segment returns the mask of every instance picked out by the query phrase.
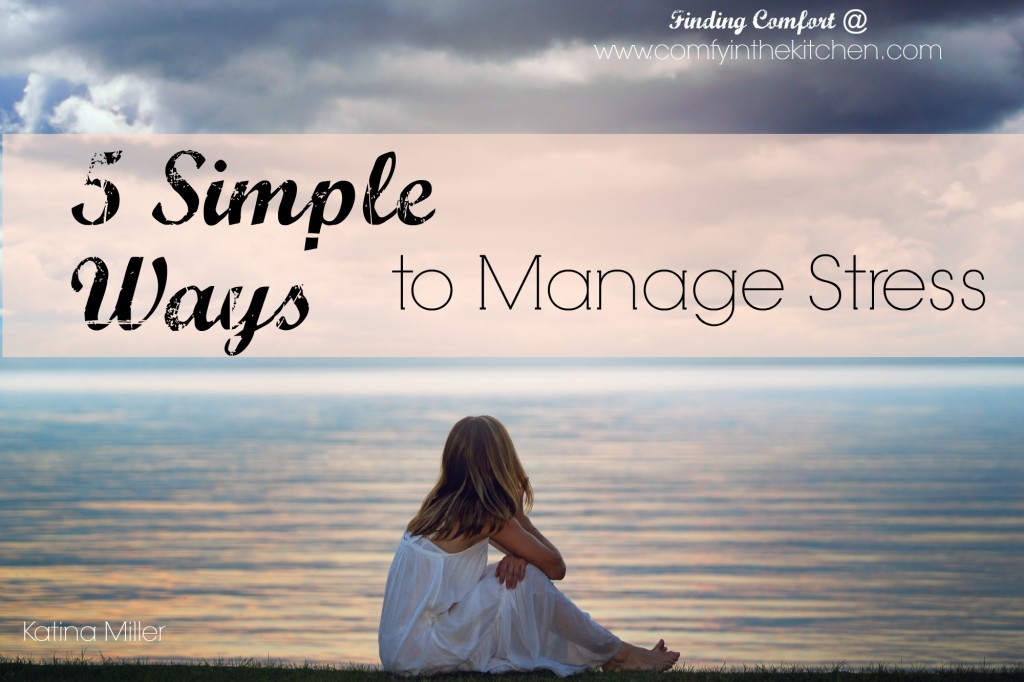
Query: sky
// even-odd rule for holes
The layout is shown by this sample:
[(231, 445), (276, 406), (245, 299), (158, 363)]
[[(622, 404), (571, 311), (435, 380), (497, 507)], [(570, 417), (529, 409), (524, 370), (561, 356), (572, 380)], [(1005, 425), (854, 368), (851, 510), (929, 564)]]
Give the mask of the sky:
[[(7, 133), (748, 133), (789, 134), (1024, 133), (1024, 9), (1020, 2), (900, 1), (799, 2), (750, 0), (675, 2), (576, 0), (305, 2), (35, 2), (0, 0), (0, 131)], [(942, 217), (964, 224), (954, 240), (924, 226), (876, 225), (886, 216), (823, 211), (791, 239), (777, 230), (777, 252), (792, 255), (804, 268), (806, 237), (827, 222), (846, 252), (865, 243), (916, 244), (925, 268), (978, 266), (995, 272), (1018, 254), (1019, 206), (1012, 189), (983, 201), (984, 171), (960, 181), (938, 172), (933, 187), (919, 177), (920, 192), (902, 206), (921, 205), (922, 216), (944, 209), (935, 202), (953, 202)], [(845, 49), (860, 46), (896, 47), (922, 55), (919, 59), (709, 59), (601, 59), (602, 50), (715, 44), (720, 49), (761, 41), (772, 46), (800, 45), (808, 40)], [(752, 19), (763, 7), (771, 19), (796, 16), (806, 9), (825, 16), (834, 13), (839, 27), (829, 31), (756, 30)], [(882, 169), (859, 157), (866, 173), (881, 171), (871, 186), (919, 191), (895, 160)], [(746, 19), (746, 29), (670, 29), (673, 12), (696, 19)], [(817, 176), (811, 167), (782, 179), (783, 187), (813, 187)], [(853, 10), (861, 10), (868, 21), (859, 35), (843, 30), (842, 21)], [(782, 162), (813, 163), (797, 154)], [(787, 215), (782, 201), (771, 215)], [(970, 234), (972, 250), (958, 250)], [(11, 317), (9, 295), (1, 315)], [(759, 220), (755, 205), (746, 220)], [(875, 223), (845, 223), (865, 217)]]
[[(826, 2), (664, 2), (595, 0), (482, 2), (475, 0), (336, 2), (97, 2), (67, 3), (0, 0), (0, 124), (5, 132), (331, 132), (625, 132), (804, 133), (987, 132), (1024, 130), (1024, 6), (1014, 1)], [(801, 37), (878, 44), (941, 44), (942, 59), (907, 61), (733, 61), (653, 60), (642, 63), (598, 60), (594, 46), (761, 39), (788, 43), (791, 32), (672, 31), (669, 15), (678, 9), (700, 18), (714, 11), (749, 17), (764, 5), (781, 17), (809, 8), (841, 16), (854, 6), (867, 14), (867, 29), (857, 37), (840, 31)]]

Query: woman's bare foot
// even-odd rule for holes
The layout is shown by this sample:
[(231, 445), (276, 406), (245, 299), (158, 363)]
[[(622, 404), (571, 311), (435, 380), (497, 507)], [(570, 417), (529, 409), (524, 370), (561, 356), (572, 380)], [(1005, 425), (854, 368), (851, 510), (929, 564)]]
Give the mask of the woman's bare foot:
[(643, 670), (664, 671), (672, 667), (679, 658), (679, 653), (668, 650), (663, 639), (650, 649), (645, 649), (623, 642), (617, 653), (601, 667), (606, 671)]

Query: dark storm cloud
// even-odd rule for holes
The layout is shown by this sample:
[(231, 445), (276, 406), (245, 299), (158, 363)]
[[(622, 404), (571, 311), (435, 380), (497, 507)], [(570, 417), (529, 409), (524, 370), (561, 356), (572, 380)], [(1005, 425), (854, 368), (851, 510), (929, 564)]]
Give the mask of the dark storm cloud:
[(139, 63), (160, 68), (175, 67), (191, 75), (242, 50), (263, 45), (284, 45), (295, 54), (314, 59), (393, 47), (415, 47), (444, 50), (498, 60), (541, 49), (556, 41), (653, 40), (672, 36), (666, 29), (673, 10), (682, 10), (701, 17), (712, 12), (747, 16), (764, 7), (777, 16), (797, 14), (803, 9), (822, 14), (857, 7), (868, 12), (871, 25), (886, 28), (970, 23), (983, 26), (1023, 14), (1019, 0), (988, 0), (984, 3), (966, 3), (959, 0), (821, 2), (804, 0), (671, 2), (642, 0), (505, 0), (498, 2), (467, 0), (340, 2), (331, 1), (287, 3), (276, 0), (259, 2), (89, 3), (85, 9), (64, 13), (67, 3), (35, 3), (57, 12), (48, 35), (52, 43), (84, 46), (116, 67)]
[[(996, 0), (980, 5), (954, 1), (894, 2), (851, 0), (847, 3), (794, 1), (625, 2), (608, 0), (478, 2), (444, 0), (428, 2), (87, 3), (70, 10), (64, 3), (39, 3), (5, 30), (0, 76), (5, 82), (38, 74), (20, 117), (38, 129), (83, 129), (103, 125), (174, 131), (378, 131), (948, 132), (990, 130), (1024, 109), (1024, 12), (1018, 2)], [(776, 16), (863, 8), (870, 23), (859, 42), (941, 43), (943, 60), (907, 62), (733, 62), (658, 73), (656, 63), (599, 63), (591, 45), (741, 39), (727, 32), (669, 31), (670, 12), (679, 9), (704, 17), (713, 10), (747, 18), (763, 6)], [(54, 91), (90, 88), (89, 93), (54, 107)], [(749, 29), (741, 38), (788, 42), (792, 34), (752, 35)], [(0, 105), (14, 121), (14, 99), (8, 94)], [(852, 40), (842, 30), (826, 35), (843, 43)]]

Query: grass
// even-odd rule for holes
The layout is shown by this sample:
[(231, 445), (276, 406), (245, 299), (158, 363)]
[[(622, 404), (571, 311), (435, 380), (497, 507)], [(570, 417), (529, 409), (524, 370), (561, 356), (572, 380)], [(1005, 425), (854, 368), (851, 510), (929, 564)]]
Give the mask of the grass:
[[(37, 661), (0, 655), (0, 682), (28, 680), (75, 680), (125, 682), (131, 680), (159, 682), (197, 681), (202, 682), (288, 682), (292, 681), (389, 682), (399, 679), (375, 666), (359, 665), (294, 664), (255, 659), (227, 660), (220, 659), (172, 662), (153, 662), (145, 659), (69, 658)], [(1011, 666), (970, 666), (951, 664), (938, 667), (908, 667), (884, 664), (855, 668), (842, 664), (829, 667), (788, 666), (696, 667), (683, 666), (666, 673), (587, 673), (569, 678), (574, 682), (800, 682), (966, 682), (1024, 680), (1024, 662)], [(441, 682), (551, 682), (560, 679), (548, 672), (493, 675), (466, 673), (437, 676), (429, 679)]]

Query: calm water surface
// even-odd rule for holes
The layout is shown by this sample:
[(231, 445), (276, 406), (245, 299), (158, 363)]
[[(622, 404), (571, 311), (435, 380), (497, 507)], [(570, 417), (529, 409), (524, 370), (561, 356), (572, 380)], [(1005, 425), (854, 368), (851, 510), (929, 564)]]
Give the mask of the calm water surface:
[[(226, 365), (19, 365), (4, 361), (0, 384), (0, 653), (37, 657), (63, 653), (160, 658), (220, 656), (377, 663), (376, 630), (387, 567), (404, 526), (435, 479), (444, 438), (453, 422), (466, 414), (493, 413), (507, 424), (536, 488), (535, 523), (561, 547), (570, 571), (561, 586), (584, 610), (625, 638), (648, 644), (663, 636), (690, 663), (1014, 662), (1024, 658), (1024, 368), (1022, 363), (521, 363)], [(166, 627), (160, 644), (24, 642), (22, 622), (83, 624), (137, 620)]]

